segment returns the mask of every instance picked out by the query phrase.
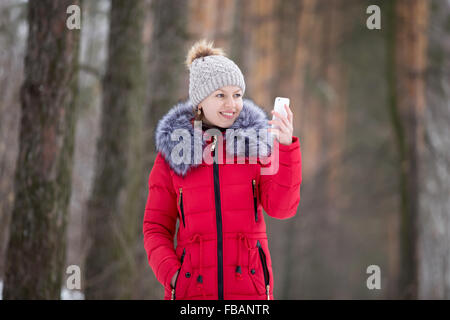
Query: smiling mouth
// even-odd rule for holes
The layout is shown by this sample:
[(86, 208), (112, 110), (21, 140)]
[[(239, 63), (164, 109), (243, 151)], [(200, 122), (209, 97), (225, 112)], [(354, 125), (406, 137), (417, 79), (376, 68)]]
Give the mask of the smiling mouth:
[(236, 112), (227, 113), (221, 112), (219, 112), (222, 116), (228, 119), (229, 119), (233, 118)]

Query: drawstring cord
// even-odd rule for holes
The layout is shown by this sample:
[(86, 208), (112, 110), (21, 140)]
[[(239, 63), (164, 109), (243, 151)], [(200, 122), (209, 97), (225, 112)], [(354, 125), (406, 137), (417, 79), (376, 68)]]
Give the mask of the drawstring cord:
[(193, 243), (199, 240), (199, 251), (200, 249), (199, 255), (200, 263), (199, 270), (199, 274), (196, 281), (197, 281), (197, 288), (202, 291), (203, 296), (207, 296), (206, 295), (203, 284), (203, 241), (202, 237), (198, 234), (195, 234), (190, 241), (190, 243)]
[[(196, 280), (197, 284), (197, 288), (202, 291), (202, 295), (206, 297), (206, 294), (203, 283), (203, 238), (199, 234), (195, 234), (188, 243), (194, 243), (198, 241), (199, 243), (199, 274)], [(242, 243), (244, 240), (245, 247), (250, 251), (251, 247), (249, 240), (245, 234), (239, 232), (237, 239), (237, 265), (235, 271), (235, 275), (238, 280), (242, 280), (241, 253), (241, 249)]]
[(241, 246), (242, 240), (245, 240), (245, 242), (247, 249), (250, 249), (251, 247), (248, 239), (243, 233), (239, 233), (238, 235), (237, 244), (237, 265), (235, 271), (235, 275), (238, 280), (242, 280), (242, 276), (241, 257)]

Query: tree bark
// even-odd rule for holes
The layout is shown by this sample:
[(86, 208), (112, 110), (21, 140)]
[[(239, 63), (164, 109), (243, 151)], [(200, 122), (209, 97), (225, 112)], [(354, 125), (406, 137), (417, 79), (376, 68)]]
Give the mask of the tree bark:
[(426, 31), (428, 12), (428, 2), (419, 0), (396, 0), (389, 3), (388, 17), (389, 24), (387, 62), (387, 72), (389, 88), (389, 110), (398, 152), (400, 208), (400, 264), (399, 285), (400, 298), (407, 299), (417, 299), (418, 262), (417, 249), (417, 230), (419, 187), (419, 161), (423, 148), (423, 117), (425, 105), (425, 79), (424, 74), (426, 63), (426, 54), (427, 40)]
[(420, 167), (421, 171), (420, 184), (421, 191), (419, 205), (418, 242), (419, 264), (418, 278), (419, 290), (419, 299), (450, 299), (450, 156), (450, 109), (448, 103), (450, 99), (449, 82), (450, 58), (450, 33), (448, 27), (448, 22), (450, 18), (450, 2), (438, 1), (431, 1), (430, 17), (428, 61), (427, 74), (427, 86), (426, 90), (427, 108), (425, 112), (425, 149)]
[(68, 6), (80, 2), (65, 0), (30, 0), (28, 4), (28, 19), (29, 25), (28, 46), (25, 61), (25, 79), (21, 91), (22, 116), (19, 140), (20, 144), (15, 177), (15, 199), (10, 230), (10, 239), (7, 253), (4, 291), (2, 296), (6, 299), (59, 299), (60, 295), (65, 255), (65, 239), (67, 211), (71, 190), (71, 180), (75, 119), (75, 93), (77, 82), (75, 69), (78, 56), (79, 30), (69, 30), (66, 26), (66, 10)]
[(89, 242), (89, 248), (86, 260), (86, 282), (85, 293), (87, 299), (133, 299), (133, 290), (136, 280), (136, 244), (140, 238), (141, 232), (140, 225), (142, 213), (139, 204), (139, 188), (141, 188), (142, 164), (142, 143), (141, 136), (142, 126), (141, 122), (145, 92), (143, 46), (144, 0), (133, 1), (113, 0), (111, 4), (107, 70), (103, 82), (103, 97), (101, 129), (97, 147), (96, 167), (92, 194), (88, 203), (87, 231)]
[(148, 170), (149, 174), (155, 158), (156, 158), (154, 129), (158, 122), (174, 103), (182, 99), (187, 98), (188, 92), (187, 87), (181, 85), (188, 83), (188, 79), (189, 73), (184, 66), (184, 61), (186, 53), (189, 36), (187, 29), (187, 2), (183, 0), (156, 0), (152, 2), (153, 30), (151, 45), (149, 52), (149, 62), (150, 68), (148, 88), (146, 116), (146, 128), (150, 128), (145, 133), (147, 150), (145, 160), (145, 166)]
[(0, 2), (0, 45), (3, 49), (3, 54), (0, 55), (0, 66), (3, 74), (0, 78), (0, 120), (0, 278), (3, 278), (5, 263), (5, 255), (9, 237), (9, 228), (12, 210), (14, 203), (14, 176), (17, 159), (19, 142), (18, 141), (21, 109), (20, 100), (20, 89), (23, 82), (23, 72), (26, 40), (26, 36), (17, 36), (21, 25), (26, 22), (26, 17), (27, 7), (24, 3), (20, 8), (20, 14), (16, 17), (10, 13), (18, 8), (13, 7), (14, 2), (10, 0)]

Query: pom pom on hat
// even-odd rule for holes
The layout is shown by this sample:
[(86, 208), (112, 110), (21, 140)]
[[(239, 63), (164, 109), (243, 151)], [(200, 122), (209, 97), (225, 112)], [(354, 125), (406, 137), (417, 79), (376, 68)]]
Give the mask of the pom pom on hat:
[(206, 38), (195, 43), (190, 49), (187, 55), (186, 59), (185, 64), (189, 70), (191, 65), (194, 60), (199, 58), (214, 55), (218, 55), (225, 56), (225, 55), (224, 51), (220, 48), (215, 48), (212, 41), (207, 43)]

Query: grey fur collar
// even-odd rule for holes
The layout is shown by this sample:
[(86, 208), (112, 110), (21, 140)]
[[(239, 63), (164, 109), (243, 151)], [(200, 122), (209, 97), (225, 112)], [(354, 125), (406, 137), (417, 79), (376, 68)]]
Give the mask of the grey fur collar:
[[(175, 105), (159, 121), (156, 129), (155, 140), (155, 144), (157, 152), (161, 152), (171, 168), (179, 175), (185, 176), (189, 170), (197, 166), (202, 162), (201, 158), (203, 153), (203, 150), (211, 141), (203, 141), (202, 134), (204, 132), (194, 134), (194, 127), (191, 122), (193, 115), (192, 111), (193, 107), (190, 101), (186, 100)], [(228, 154), (241, 157), (253, 157), (270, 155), (270, 149), (269, 137), (266, 133), (259, 136), (253, 135), (249, 138), (248, 133), (253, 131), (258, 134), (260, 129), (265, 129), (269, 127), (267, 115), (264, 110), (259, 107), (252, 101), (248, 99), (243, 99), (243, 107), (238, 118), (229, 129), (234, 129), (234, 136), (236, 136), (238, 141), (249, 141), (246, 143), (235, 143), (234, 148), (234, 154), (229, 153), (233, 148), (233, 139), (226, 139), (227, 136), (224, 132), (224, 138), (226, 142), (225, 150)], [(191, 152), (190, 159), (188, 154), (182, 156), (189, 157), (180, 163), (176, 163), (171, 156), (174, 147), (178, 149), (188, 147), (189, 143)], [(190, 139), (183, 139), (172, 141), (171, 134), (177, 129), (185, 129), (184, 132), (189, 133)], [(203, 148), (196, 148), (194, 153), (194, 142)]]

